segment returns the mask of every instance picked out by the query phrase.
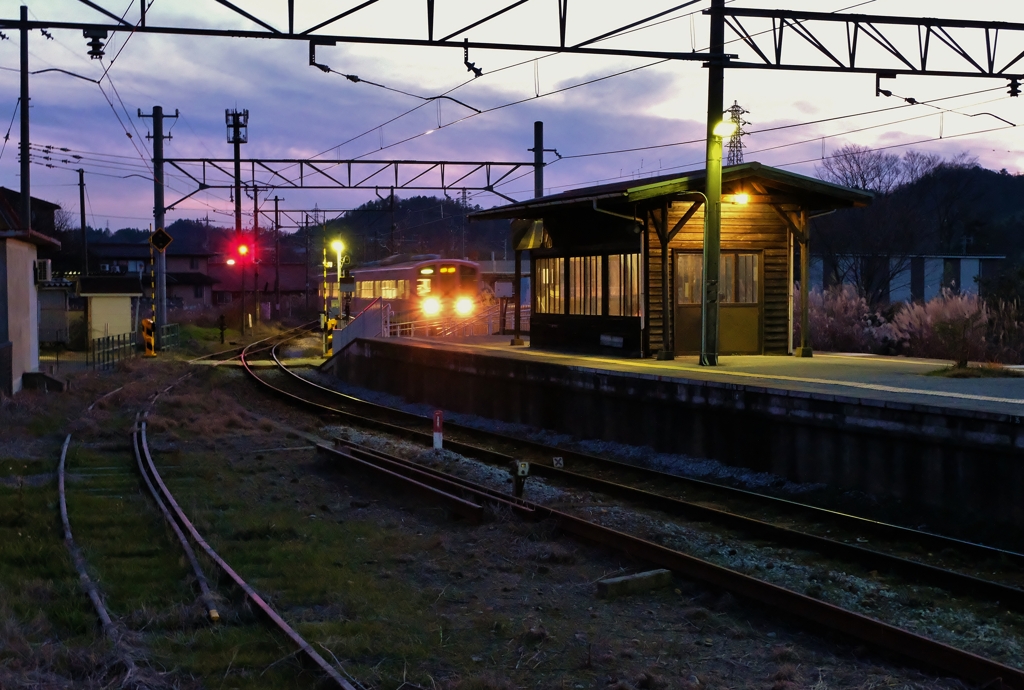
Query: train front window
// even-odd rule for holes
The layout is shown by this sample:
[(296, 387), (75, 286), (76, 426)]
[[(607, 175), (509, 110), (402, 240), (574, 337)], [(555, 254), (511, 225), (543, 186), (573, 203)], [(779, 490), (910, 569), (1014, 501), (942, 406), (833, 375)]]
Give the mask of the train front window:
[(463, 265), (459, 267), (460, 287), (463, 289), (475, 289), (477, 281), (477, 272), (475, 267)]
[(416, 295), (421, 297), (431, 293), (431, 278), (418, 278), (416, 282)]

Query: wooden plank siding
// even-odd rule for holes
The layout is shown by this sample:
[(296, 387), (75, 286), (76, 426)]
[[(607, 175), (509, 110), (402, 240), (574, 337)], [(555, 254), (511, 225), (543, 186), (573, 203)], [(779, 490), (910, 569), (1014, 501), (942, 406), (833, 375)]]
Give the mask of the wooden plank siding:
[[(723, 203), (721, 246), (723, 251), (752, 251), (760, 254), (762, 288), (763, 354), (789, 354), (789, 306), (788, 227), (769, 206), (762, 204), (740, 205)], [(648, 236), (649, 265), (648, 280), (650, 303), (648, 322), (651, 354), (663, 347), (665, 320), (662, 311), (661, 246), (656, 232), (652, 230)], [(670, 250), (701, 251), (703, 247), (703, 207), (692, 217), (669, 245)], [(690, 202), (676, 202), (670, 207), (668, 225), (670, 230), (690, 206)], [(669, 278), (671, 291), (675, 271), (670, 269)]]

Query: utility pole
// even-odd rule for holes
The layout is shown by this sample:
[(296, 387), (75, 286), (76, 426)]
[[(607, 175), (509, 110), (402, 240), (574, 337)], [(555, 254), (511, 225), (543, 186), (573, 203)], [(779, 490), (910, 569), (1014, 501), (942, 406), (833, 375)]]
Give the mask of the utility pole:
[(254, 212), (253, 213), (253, 242), (252, 261), (254, 268), (254, 288), (256, 315), (256, 323), (258, 326), (260, 319), (260, 311), (261, 307), (259, 283), (259, 229), (258, 218), (259, 214), (258, 199), (258, 188), (254, 178), (252, 187), (253, 191)]
[(280, 228), (279, 205), (280, 198), (275, 194), (274, 201), (275, 220), (274, 223), (275, 233), (274, 237), (275, 245), (275, 281), (274, 285), (275, 297), (275, 309), (277, 317), (280, 318), (280, 237)]
[[(242, 237), (241, 184), (241, 170), (240, 145), (247, 142), (248, 109), (241, 111), (234, 109), (225, 111), (225, 119), (228, 130), (227, 137), (227, 142), (233, 144), (234, 162), (234, 198), (235, 236), (236, 242), (240, 242)], [(245, 335), (245, 316), (244, 256), (241, 260), (241, 325), (240, 330), (241, 334)]]
[(397, 253), (395, 242), (395, 232), (396, 228), (395, 215), (395, 192), (394, 188), (391, 188), (390, 201), (391, 226), (390, 233), (390, 243), (389, 250), (392, 255)]
[(466, 188), (462, 188), (462, 200), (463, 210), (461, 226), (462, 232), (462, 258), (467, 259), (465, 240), (466, 242), (466, 217), (468, 204), (467, 203), (467, 192)]
[[(526, 344), (521, 337), (521, 307), (522, 297), (521, 293), (522, 279), (522, 251), (517, 247), (513, 247), (514, 251), (514, 323), (513, 338), (510, 344), (514, 346), (520, 346)], [(543, 121), (534, 121), (534, 146), (532, 150), (534, 154), (534, 198), (543, 197), (544, 185), (544, 154)]]
[[(164, 136), (163, 123), (165, 116), (161, 106), (154, 106), (151, 115), (145, 115), (139, 109), (138, 117), (143, 118), (150, 117), (153, 121), (153, 133), (149, 137), (153, 143), (154, 205), (154, 233), (164, 229), (165, 217), (164, 184), (164, 156), (163, 143), (165, 138), (170, 139), (170, 135)], [(158, 251), (155, 258), (156, 282), (156, 304), (155, 311), (156, 319), (155, 334), (156, 346), (158, 350), (163, 348), (162, 329), (167, 323), (166, 260), (166, 251)], [(166, 116), (177, 118), (179, 113), (176, 109), (174, 116)]]
[[(28, 7), (23, 5), (20, 9), (21, 26), (20, 31), (20, 65), (21, 69), (20, 78), (20, 125), (21, 135), (20, 146), (21, 200), (20, 217), (22, 230), (31, 230), (30, 137), (29, 61), (27, 21), (28, 23)], [(2, 336), (0, 340), (6, 341), (6, 336)]]
[[(706, 164), (706, 192), (705, 223), (703, 249), (702, 338), (700, 364), (704, 366), (717, 366), (719, 346), (719, 287), (721, 220), (721, 179), (722, 140), (714, 131), (722, 119), (724, 92), (724, 62), (725, 0), (712, 0), (710, 11), (711, 30), (709, 51), (712, 56), (707, 63), (708, 85)], [(663, 322), (666, 326), (664, 337), (668, 338), (668, 314), (663, 314)], [(662, 260), (667, 261), (669, 256), (663, 256)]]
[(305, 270), (305, 306), (307, 313), (310, 308), (310, 287), (309, 264), (310, 245), (309, 220), (308, 214), (304, 214), (305, 221), (304, 222), (305, 248), (304, 258)]
[(82, 246), (82, 276), (88, 276), (89, 271), (88, 262), (88, 247), (86, 218), (85, 195), (84, 169), (78, 169), (79, 180), (80, 214), (80, 222)]

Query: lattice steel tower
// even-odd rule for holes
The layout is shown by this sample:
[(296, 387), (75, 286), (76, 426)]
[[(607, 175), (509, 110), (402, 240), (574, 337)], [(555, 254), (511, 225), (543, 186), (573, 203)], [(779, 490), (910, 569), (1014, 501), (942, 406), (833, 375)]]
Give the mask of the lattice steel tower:
[(743, 163), (743, 149), (742, 136), (746, 134), (742, 126), (750, 124), (741, 117), (749, 112), (741, 106), (734, 100), (734, 105), (724, 111), (736, 126), (735, 132), (729, 139), (727, 146), (727, 154), (726, 165), (735, 165)]

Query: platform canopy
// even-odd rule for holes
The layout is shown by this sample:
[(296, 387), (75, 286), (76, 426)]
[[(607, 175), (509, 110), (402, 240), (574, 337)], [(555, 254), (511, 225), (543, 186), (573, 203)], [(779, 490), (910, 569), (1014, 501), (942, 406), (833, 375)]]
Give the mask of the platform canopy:
[[(521, 219), (541, 219), (550, 214), (590, 207), (641, 217), (640, 209), (672, 197), (687, 198), (689, 193), (705, 191), (706, 175), (704, 170), (700, 170), (582, 188), (497, 207), (470, 214), (470, 220)], [(871, 201), (873, 194), (764, 165), (756, 161), (723, 168), (723, 193), (726, 197), (744, 194), (746, 203), (768, 203), (776, 205), (797, 207), (811, 214), (842, 208), (867, 206)]]

